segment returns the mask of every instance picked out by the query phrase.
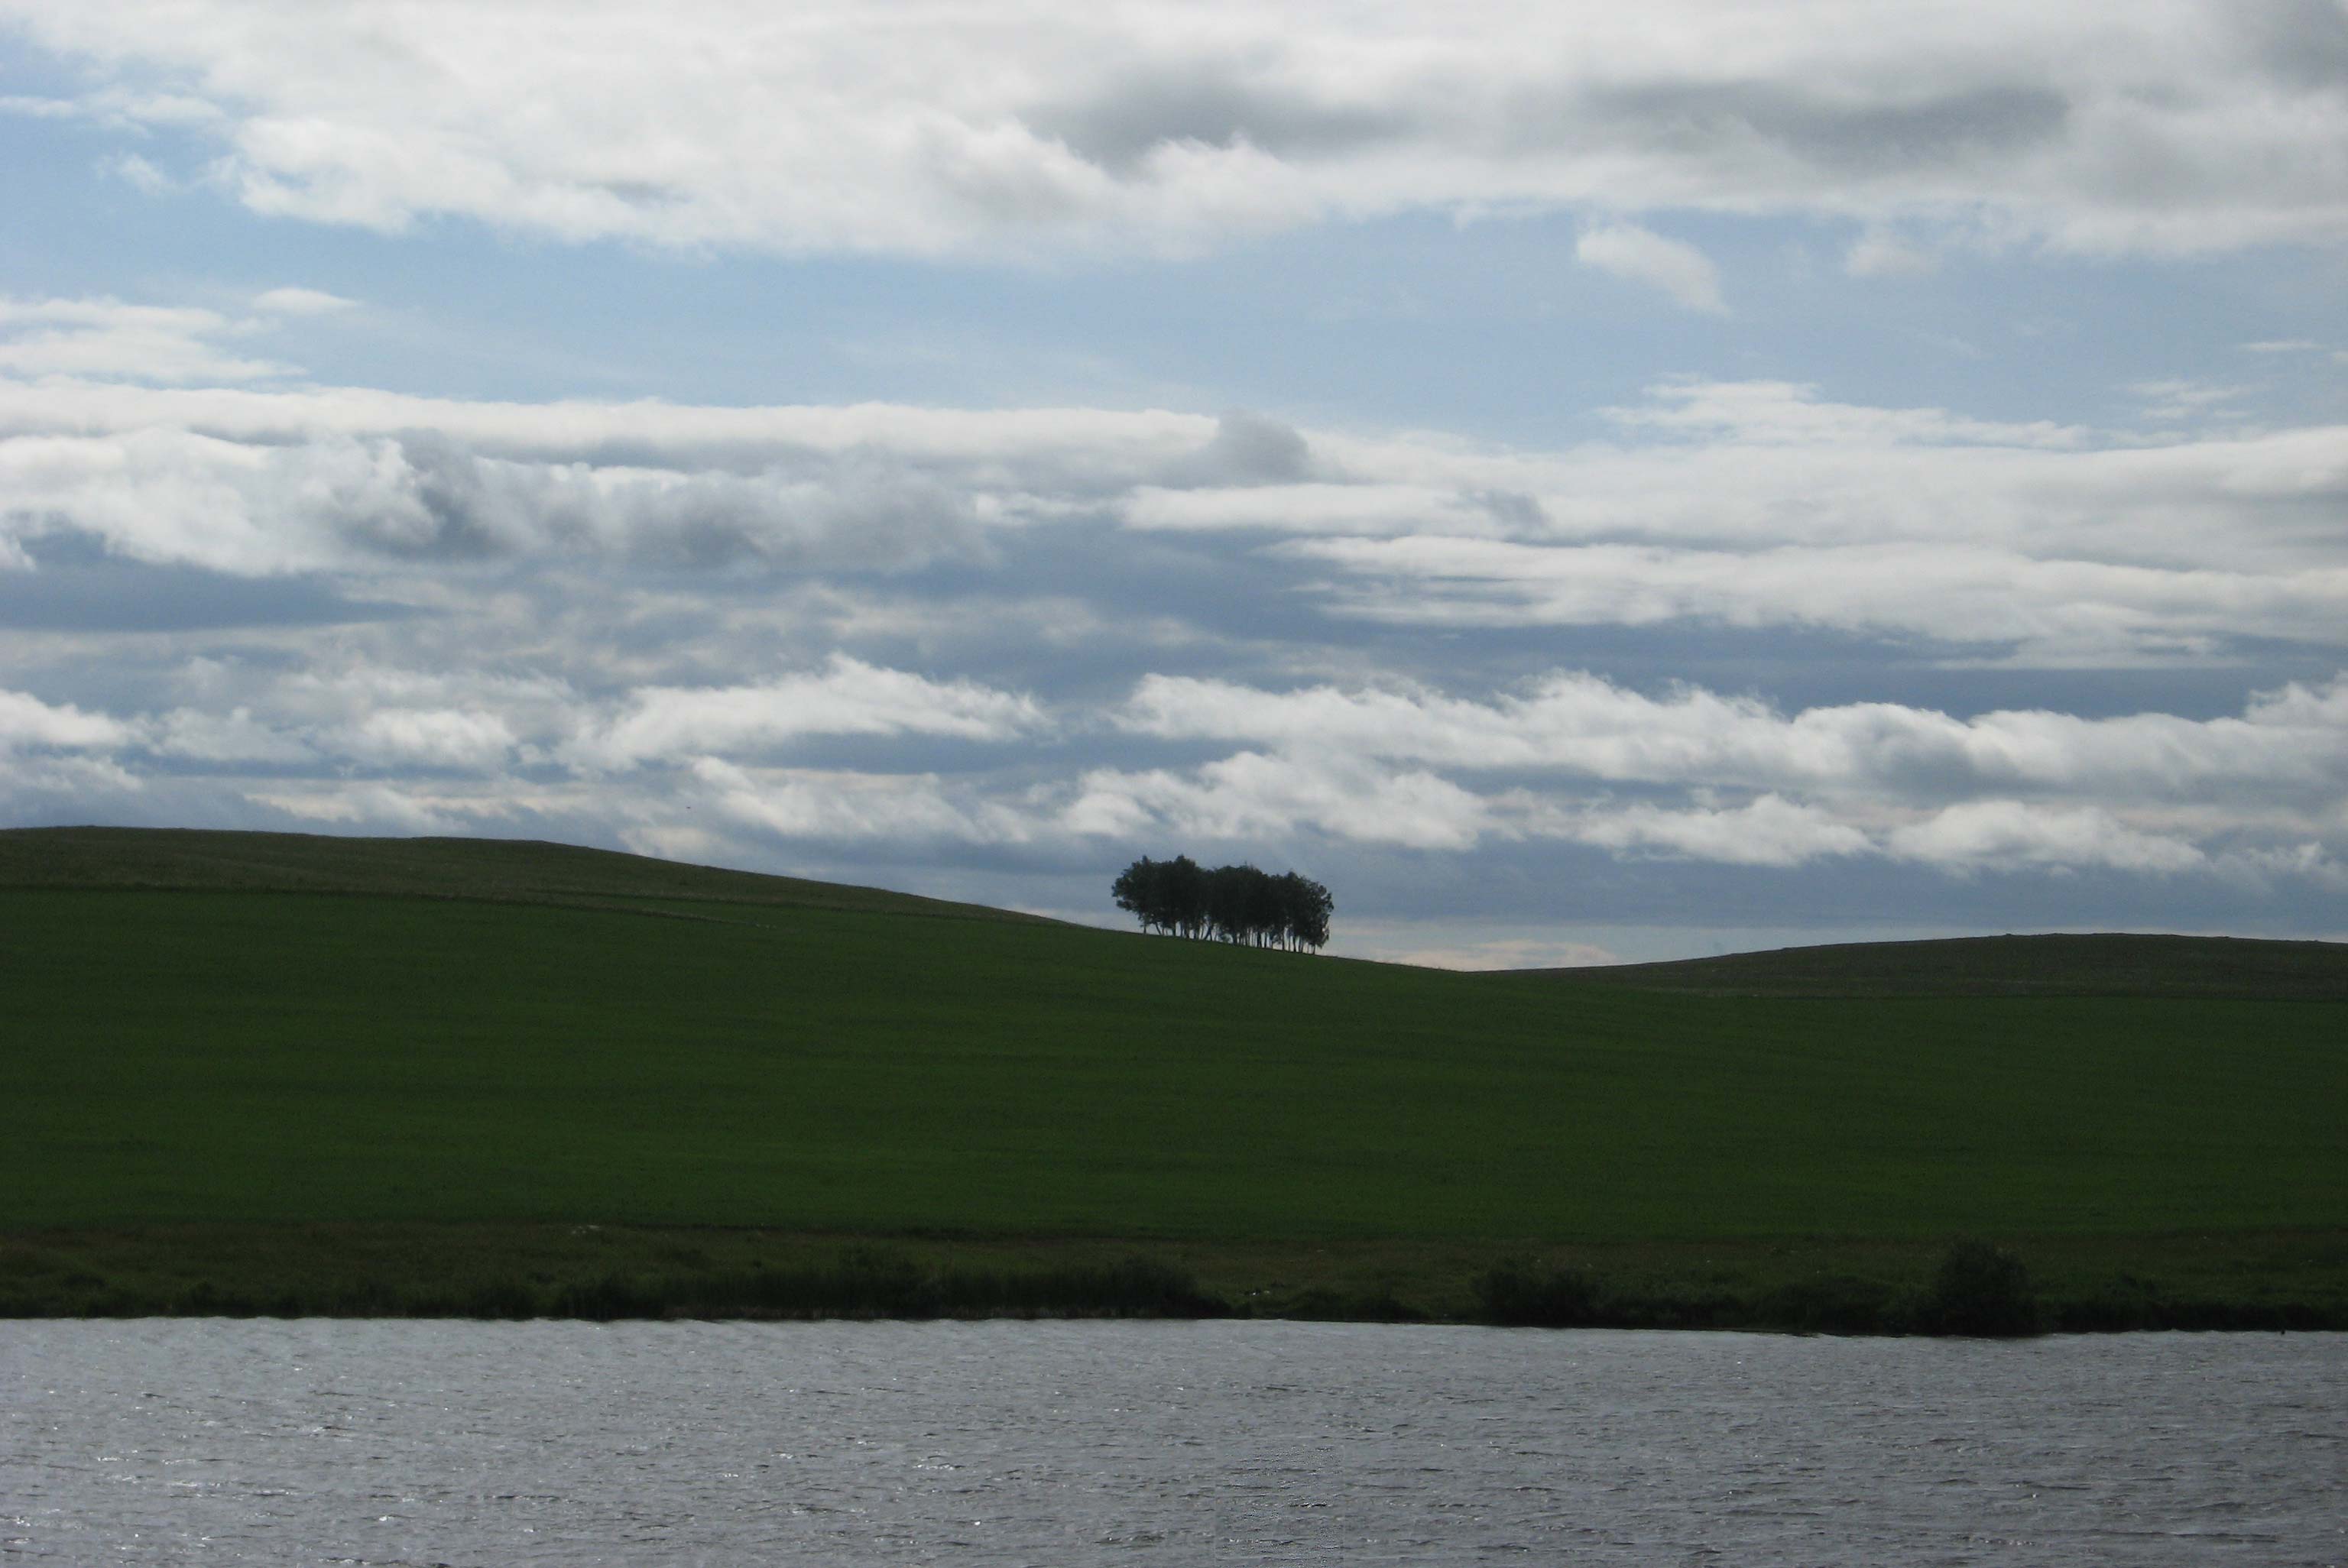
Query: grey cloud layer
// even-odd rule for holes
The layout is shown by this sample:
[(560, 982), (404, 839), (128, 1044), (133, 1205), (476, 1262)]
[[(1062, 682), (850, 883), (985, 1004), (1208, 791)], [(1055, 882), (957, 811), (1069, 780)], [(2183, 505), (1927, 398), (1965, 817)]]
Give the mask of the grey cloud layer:
[[(2341, 670), (2348, 595), (2335, 534), (2348, 449), (2339, 429), (2102, 431), (1838, 405), (1782, 384), (1672, 384), (1617, 414), (1609, 442), (1545, 452), (1165, 412), (461, 403), (348, 389), (154, 385), (51, 374), (0, 379), (0, 563), (18, 600), (54, 573), (170, 571), (243, 585), (259, 609), (246, 619), (127, 630), (62, 620), (0, 628), (0, 807), (13, 820), (118, 819), (532, 833), (747, 865), (916, 853), (1087, 876), (1102, 859), (1175, 844), (1284, 859), (1559, 855), (1787, 876), (1842, 866), (1935, 879), (2116, 875), (2289, 907), (2348, 893), (2348, 682), (2282, 680), (2219, 717), (1880, 702), (1796, 705), (1704, 685), (1638, 687), (1547, 653), (1478, 643), (1490, 626), (1612, 628), (1663, 651), (1707, 627), (1890, 640), (1910, 656), (2111, 664), (2294, 639), (2302, 667)], [(341, 620), (264, 613), (278, 593), (389, 607)], [(197, 348), (233, 333), (226, 317), (175, 324)], [(38, 315), (110, 333), (114, 308)]]
[[(1264, 745), (1288, 763), (1323, 769), (1333, 756), (1352, 765), (1542, 775), (1571, 784), (1470, 794), (1447, 787), (1422, 803), (1415, 828), (1423, 842), (1470, 843), (1477, 835), (1560, 836), (1624, 851), (1648, 850), (1739, 864), (1791, 866), (1821, 856), (1879, 854), (1951, 867), (2097, 865), (2144, 872), (2298, 866), (2336, 879), (2342, 873), (2328, 846), (2348, 821), (2348, 682), (2268, 692), (2239, 717), (2196, 722), (2157, 713), (2093, 721), (2049, 712), (1993, 712), (1964, 720), (1918, 707), (1870, 702), (1781, 714), (1759, 701), (1693, 689), (1649, 698), (1583, 673), (1556, 673), (1524, 694), (1479, 702), (1430, 692), (1320, 688), (1281, 692), (1159, 676), (1141, 682), (1118, 721), (1141, 734)], [(1126, 792), (1138, 800), (1186, 800), (1197, 814), (1251, 797), (1251, 776), (1223, 766), (1183, 785), (1161, 774)], [(1661, 786), (1666, 802), (1572, 799), (1593, 784)], [(1684, 802), (1724, 794), (1746, 797), (1734, 806)], [(1121, 781), (1095, 779), (1096, 794), (1115, 791)]]
[[(1059, 845), (1191, 841), (1263, 843), (1310, 837), (1459, 853), (1488, 841), (1550, 840), (1729, 865), (1787, 867), (1823, 858), (1874, 856), (1954, 871), (2098, 866), (2134, 872), (2297, 877), (2348, 888), (2348, 682), (2266, 693), (2240, 716), (2197, 722), (2155, 713), (2096, 721), (2046, 712), (1950, 714), (1880, 702), (1780, 713), (1757, 701), (1693, 689), (1654, 699), (1578, 672), (1553, 673), (1525, 694), (1474, 701), (1433, 692), (1323, 687), (1279, 692), (1182, 677), (1148, 676), (1122, 702), (1091, 709), (834, 657), (824, 667), (730, 688), (641, 686), (614, 698), (589, 698), (561, 680), (395, 669), (375, 664), (223, 680), (220, 667), (183, 671), (182, 692), (213, 701), (119, 717), (0, 689), (0, 788), (22, 801), (48, 791), (133, 793), (158, 764), (211, 775), (224, 790), (301, 818), (478, 825), (545, 810), (602, 815), (625, 840), (670, 853), (706, 845), (712, 824), (782, 838)], [(1244, 748), (1198, 765), (1017, 774), (1014, 747), (1107, 732)], [(988, 753), (956, 774), (807, 765), (792, 753), (810, 737), (951, 737)]]
[(1119, 719), (1127, 728), (1148, 735), (1265, 743), (1473, 770), (1558, 769), (1611, 782), (1894, 793), (1926, 799), (1963, 796), (1984, 790), (2082, 791), (2108, 799), (2203, 798), (2248, 791), (2329, 806), (2348, 792), (2348, 684), (2313, 692), (2294, 686), (2260, 697), (2240, 717), (2197, 722), (2157, 713), (2093, 721), (2049, 712), (1990, 712), (1968, 719), (1893, 703), (1854, 704), (1781, 715), (1761, 702), (1688, 689), (1660, 699), (1623, 690), (1583, 672), (1544, 678), (1527, 694), (1482, 702), (1402, 691), (1346, 691), (1328, 686), (1277, 693), (1220, 682), (1158, 676), (1143, 681)]
[[(1168, 246), (1333, 216), (1568, 203), (1627, 212), (1672, 207), (1826, 211), (1884, 223), (1947, 222), (1979, 238), (2041, 237), (2074, 248), (2202, 250), (2274, 241), (2348, 239), (2348, 17), (2333, 0), (2162, 0), (2125, 7), (1972, 1), (1853, 15), (1833, 0), (1762, 6), (1482, 4), (1445, 9), (1151, 4), (1097, 13), (1050, 3), (797, 7), (788, 19), (752, 4), (240, 5), (225, 0), (4, 0), (23, 36), (97, 69), (104, 84), (77, 104), (18, 99), (15, 112), (83, 112), (119, 124), (170, 125), (221, 149), (208, 176), (258, 211), (390, 230), (445, 211), (552, 235), (808, 251), (1021, 251), (1070, 244)], [(1645, 269), (1698, 307), (1712, 308), (1703, 278), (1622, 230), (1599, 244), (1599, 263)], [(1879, 238), (1853, 266), (1878, 269), (1898, 250)]]
[(469, 405), (362, 392), (155, 388), (56, 380), (0, 384), (0, 561), (24, 566), (34, 542), (64, 529), (97, 537), (123, 557), (247, 575), (527, 562), (807, 574), (977, 570), (1029, 538), (1112, 531), (1221, 559), (1242, 553), (1331, 617), (1448, 627), (1718, 625), (1822, 629), (2041, 663), (2106, 663), (2205, 655), (2250, 638), (2336, 649), (2348, 642), (2348, 575), (2333, 535), (2348, 490), (2348, 428), (2319, 427), (2200, 437), (1979, 422), (1938, 412), (1838, 406), (1784, 384), (1667, 384), (1646, 405), (1617, 411), (1620, 441), (1550, 453), (1472, 448), (1434, 438), (1303, 433), (1262, 418), (1067, 409), (986, 413), (883, 406), (720, 409), (660, 405)]

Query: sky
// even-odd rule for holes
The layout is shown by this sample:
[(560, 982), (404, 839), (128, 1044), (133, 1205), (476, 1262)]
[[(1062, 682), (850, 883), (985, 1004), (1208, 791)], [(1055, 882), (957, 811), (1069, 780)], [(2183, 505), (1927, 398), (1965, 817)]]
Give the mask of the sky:
[(2348, 7), (2340, 0), (1238, 5), (524, 0), (0, 0), (0, 820), (544, 838), (967, 898), (1106, 925), (1114, 873), (1141, 854), (1303, 870), (1335, 894), (1334, 952), (1468, 968), (1636, 960), (1836, 940), (2087, 928), (2348, 938)]

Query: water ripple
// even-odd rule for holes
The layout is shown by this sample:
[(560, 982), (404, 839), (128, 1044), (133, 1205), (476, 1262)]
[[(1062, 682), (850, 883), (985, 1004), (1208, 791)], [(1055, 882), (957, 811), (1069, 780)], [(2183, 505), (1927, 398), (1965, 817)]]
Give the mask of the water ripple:
[(1100, 1561), (1399, 1563), (1581, 1560), (1614, 1563), (2342, 1564), (2348, 1544), (2328, 1500), (2339, 1490), (2336, 1411), (2348, 1404), (2348, 1336), (2144, 1336), (2000, 1344), (1293, 1324), (633, 1324), (152, 1320), (0, 1324), (0, 1560), (159, 1563), (1017, 1563)]

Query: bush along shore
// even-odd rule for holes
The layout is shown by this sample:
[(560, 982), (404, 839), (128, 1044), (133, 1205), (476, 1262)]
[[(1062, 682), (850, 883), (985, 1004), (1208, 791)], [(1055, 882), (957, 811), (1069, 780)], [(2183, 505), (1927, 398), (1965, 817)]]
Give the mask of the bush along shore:
[(313, 1233), (309, 1248), (269, 1227), (17, 1235), (0, 1239), (0, 1317), (108, 1317), (158, 1316), (616, 1319), (1259, 1318), (1482, 1324), (1505, 1327), (1704, 1329), (2009, 1337), (2058, 1331), (2348, 1329), (2348, 1301), (2324, 1289), (2302, 1301), (2113, 1272), (2043, 1286), (2017, 1252), (1980, 1239), (1903, 1251), (1892, 1267), (1878, 1254), (1807, 1261), (1799, 1270), (1623, 1271), (1518, 1258), (1475, 1265), (1458, 1252), (1397, 1267), (1392, 1252), (1311, 1249), (1318, 1270), (1273, 1255), (1160, 1256), (1095, 1245), (924, 1241), (863, 1243), (798, 1237), (778, 1248), (752, 1234), (602, 1230), (582, 1225), (475, 1236), (427, 1228), (414, 1234)]
[(1826, 1334), (2019, 1337), (2048, 1332), (2101, 1332), (2157, 1329), (2236, 1330), (2348, 1328), (2348, 1313), (2312, 1304), (2176, 1298), (2139, 1285), (2057, 1300), (2042, 1296), (2019, 1256), (1993, 1244), (1970, 1239), (1951, 1245), (1927, 1284), (1905, 1288), (1879, 1280), (1844, 1276), (1784, 1286), (1754, 1296), (1645, 1293), (1616, 1289), (1585, 1268), (1537, 1269), (1518, 1261), (1497, 1266), (1478, 1280), (1478, 1319), (1497, 1325), (1561, 1327), (1749, 1328)]

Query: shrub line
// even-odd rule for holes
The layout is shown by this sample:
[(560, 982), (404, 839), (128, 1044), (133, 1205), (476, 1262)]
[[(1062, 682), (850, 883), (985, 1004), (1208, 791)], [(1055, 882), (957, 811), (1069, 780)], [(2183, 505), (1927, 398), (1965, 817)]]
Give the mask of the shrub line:
[(1189, 1270), (1143, 1256), (1026, 1268), (924, 1263), (891, 1250), (857, 1245), (823, 1262), (660, 1271), (610, 1270), (567, 1281), (506, 1279), (456, 1287), (372, 1278), (250, 1290), (201, 1279), (191, 1286), (132, 1285), (82, 1272), (46, 1280), (0, 1275), (0, 1317), (179, 1317), (627, 1320), (729, 1320), (1068, 1318), (1201, 1319), (1236, 1317), (1401, 1323), (1453, 1321), (1513, 1327), (1740, 1330), (1859, 1336), (2018, 1337), (2051, 1331), (2348, 1329), (2348, 1313), (2303, 1303), (2224, 1301), (2171, 1296), (2142, 1286), (2055, 1300), (2044, 1298), (2015, 1253), (1971, 1238), (1951, 1245), (1928, 1283), (1905, 1287), (1846, 1275), (1749, 1291), (1624, 1287), (1581, 1266), (1540, 1266), (1519, 1258), (1498, 1262), (1474, 1279), (1471, 1309), (1456, 1317), (1426, 1311), (1382, 1286), (1347, 1291), (1324, 1286), (1236, 1303), (1203, 1286)]

